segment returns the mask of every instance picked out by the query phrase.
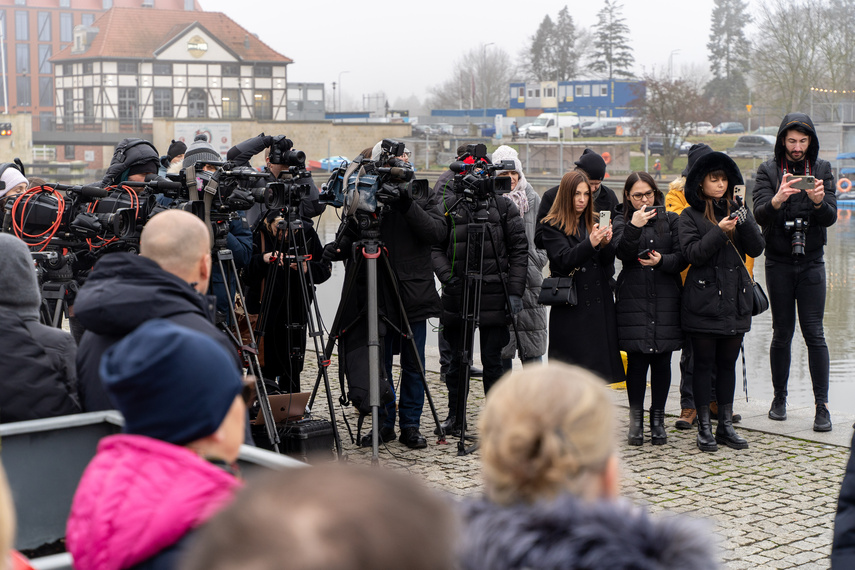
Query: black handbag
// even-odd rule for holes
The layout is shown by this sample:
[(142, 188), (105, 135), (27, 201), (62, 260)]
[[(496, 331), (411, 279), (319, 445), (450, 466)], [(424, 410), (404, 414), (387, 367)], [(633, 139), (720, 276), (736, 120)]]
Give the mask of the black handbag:
[(752, 293), (753, 297), (752, 312), (752, 316), (756, 316), (766, 311), (769, 307), (769, 301), (767, 295), (758, 282), (756, 282), (741, 257), (738, 250), (732, 242), (728, 240), (736, 252), (744, 267), (752, 284)]
[(544, 305), (566, 305), (573, 306), (577, 305), (578, 301), (577, 293), (575, 283), (575, 275), (576, 269), (565, 277), (560, 277), (550, 276), (543, 281), (538, 299), (538, 303)]

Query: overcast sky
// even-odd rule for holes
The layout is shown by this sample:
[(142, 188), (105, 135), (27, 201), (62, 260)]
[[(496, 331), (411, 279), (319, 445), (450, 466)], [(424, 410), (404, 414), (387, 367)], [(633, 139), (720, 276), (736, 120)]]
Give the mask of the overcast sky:
[[(294, 60), (288, 71), (290, 81), (325, 83), (328, 89), (341, 78), (346, 99), (359, 103), (363, 97), (384, 90), (391, 105), (399, 97), (418, 96), (423, 102), (428, 87), (441, 83), (450, 76), (450, 67), (461, 53), (491, 42), (507, 51), (515, 61), (546, 13), (555, 21), (558, 11), (568, 4), (576, 25), (594, 26), (603, 0), (547, 0), (470, 2), (442, 0), (391, 2), (365, 2), (317, 0), (199, 0), (205, 10), (224, 12), (278, 52)], [(713, 0), (625, 0), (623, 12), (629, 26), (637, 74), (654, 69), (667, 70), (672, 50), (681, 50), (673, 55), (674, 74), (692, 64), (706, 68), (707, 44)]]

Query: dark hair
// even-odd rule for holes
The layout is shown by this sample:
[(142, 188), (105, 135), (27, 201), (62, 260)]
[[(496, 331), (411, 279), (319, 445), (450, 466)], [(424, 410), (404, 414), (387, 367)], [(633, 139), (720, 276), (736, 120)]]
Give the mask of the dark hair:
[[(722, 169), (716, 169), (705, 173), (701, 181), (701, 186), (698, 193), (700, 198), (705, 201), (705, 205), (704, 212), (705, 218), (713, 224), (718, 226), (718, 222), (715, 217), (714, 204), (714, 200), (703, 191), (703, 183), (707, 177), (724, 178), (728, 183), (724, 196), (725, 200), (725, 216), (729, 216), (731, 212), (730, 209), (730, 202), (733, 198), (733, 192), (731, 184), (726, 172)], [(732, 239), (734, 238), (733, 232), (727, 232), (728, 237)]]
[(797, 122), (790, 124), (786, 126), (784, 133), (785, 137), (788, 131), (793, 130), (797, 131), (801, 133), (810, 137), (813, 137), (814, 135), (807, 126)]

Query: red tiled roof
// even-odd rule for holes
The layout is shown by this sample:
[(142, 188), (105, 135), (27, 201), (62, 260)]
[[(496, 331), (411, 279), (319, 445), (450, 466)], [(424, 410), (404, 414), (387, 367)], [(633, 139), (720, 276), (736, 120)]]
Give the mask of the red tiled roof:
[(68, 47), (50, 59), (54, 63), (70, 60), (122, 58), (133, 59), (153, 59), (155, 51), (168, 43), (194, 23), (198, 23), (212, 35), (212, 39), (221, 43), (239, 57), (241, 61), (260, 62), (292, 63), (291, 59), (278, 53), (224, 14), (219, 12), (206, 12), (167, 10), (154, 10), (146, 8), (112, 8), (99, 17), (92, 25), (99, 30), (86, 52), (72, 54), (72, 46)]

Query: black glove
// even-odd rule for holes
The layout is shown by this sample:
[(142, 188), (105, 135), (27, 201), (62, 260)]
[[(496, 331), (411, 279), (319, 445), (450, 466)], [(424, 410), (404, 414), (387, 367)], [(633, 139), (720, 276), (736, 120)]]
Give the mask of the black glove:
[(340, 243), (336, 242), (331, 242), (324, 247), (322, 257), (323, 261), (328, 262), (343, 260), (347, 257), (347, 254), (341, 251), (342, 248)]
[(522, 311), (523, 307), (523, 304), (521, 296), (515, 295), (509, 295), (509, 297), (512, 314), (515, 315)]
[(262, 133), (261, 135), (264, 146), (268, 148), (273, 144), (274, 138), (273, 136), (265, 135)]
[(459, 285), (461, 281), (461, 280), (458, 276), (454, 275), (452, 275), (444, 284), (444, 288), (453, 288)]
[(392, 207), (402, 213), (406, 213), (412, 205), (413, 200), (410, 189), (410, 184), (399, 186), (399, 197), (397, 201)]

